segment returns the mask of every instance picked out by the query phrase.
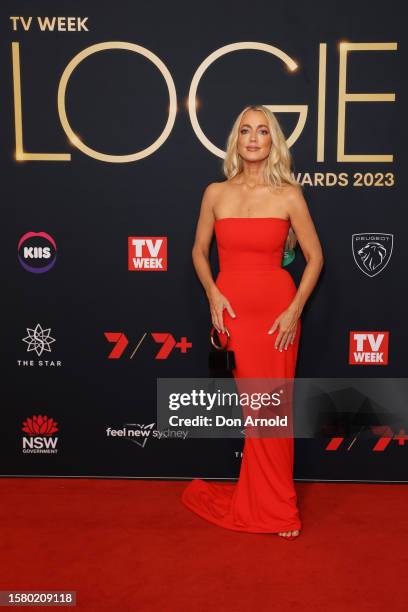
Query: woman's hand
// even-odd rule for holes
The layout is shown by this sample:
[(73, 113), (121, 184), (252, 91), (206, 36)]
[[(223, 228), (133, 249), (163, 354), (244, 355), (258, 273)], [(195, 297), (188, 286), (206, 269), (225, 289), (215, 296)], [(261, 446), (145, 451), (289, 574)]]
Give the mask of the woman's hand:
[(222, 331), (223, 333), (225, 330), (223, 320), (223, 309), (226, 308), (230, 315), (235, 318), (235, 314), (227, 298), (221, 293), (217, 287), (215, 287), (209, 292), (208, 296), (213, 326), (218, 332)]
[(286, 310), (281, 313), (275, 320), (272, 326), (268, 332), (268, 334), (272, 334), (279, 326), (279, 332), (275, 341), (275, 348), (281, 351), (284, 347), (286, 351), (290, 342), (293, 345), (297, 330), (297, 323), (300, 316), (300, 309), (295, 306), (289, 306)]

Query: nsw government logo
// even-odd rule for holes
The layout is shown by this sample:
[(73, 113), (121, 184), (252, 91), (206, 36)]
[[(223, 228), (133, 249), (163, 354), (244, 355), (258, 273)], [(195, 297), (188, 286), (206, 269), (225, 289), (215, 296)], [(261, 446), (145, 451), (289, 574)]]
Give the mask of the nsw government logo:
[(373, 277), (384, 270), (390, 260), (393, 248), (393, 234), (383, 233), (361, 233), (352, 235), (352, 249), (354, 260), (361, 271), (369, 277)]
[(56, 454), (58, 451), (57, 447), (58, 437), (52, 435), (58, 431), (57, 422), (52, 418), (45, 415), (34, 415), (23, 422), (22, 431), (29, 435), (23, 436), (22, 443), (22, 452), (25, 454)]
[(18, 259), (22, 267), (26, 270), (33, 273), (43, 273), (47, 272), (55, 265), (57, 252), (57, 247), (54, 239), (47, 232), (28, 232), (20, 238), (18, 245)]

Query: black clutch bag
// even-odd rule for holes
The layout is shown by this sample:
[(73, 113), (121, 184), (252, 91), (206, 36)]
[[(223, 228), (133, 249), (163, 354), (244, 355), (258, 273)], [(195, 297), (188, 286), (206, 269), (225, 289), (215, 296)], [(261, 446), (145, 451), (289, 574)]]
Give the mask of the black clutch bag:
[(226, 327), (225, 330), (227, 337), (227, 341), (224, 346), (215, 344), (214, 336), (215, 329), (213, 325), (210, 332), (210, 341), (215, 350), (211, 350), (209, 354), (209, 369), (216, 371), (223, 371), (231, 373), (232, 369), (235, 368), (235, 356), (233, 350), (227, 350), (228, 342), (231, 335)]

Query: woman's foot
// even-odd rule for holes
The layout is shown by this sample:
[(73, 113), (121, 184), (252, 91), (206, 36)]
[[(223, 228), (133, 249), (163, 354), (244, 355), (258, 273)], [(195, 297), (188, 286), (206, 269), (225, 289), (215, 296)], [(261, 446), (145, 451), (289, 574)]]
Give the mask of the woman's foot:
[(283, 532), (279, 532), (278, 535), (284, 537), (291, 539), (298, 536), (300, 532), (299, 530), (295, 530), (293, 531)]

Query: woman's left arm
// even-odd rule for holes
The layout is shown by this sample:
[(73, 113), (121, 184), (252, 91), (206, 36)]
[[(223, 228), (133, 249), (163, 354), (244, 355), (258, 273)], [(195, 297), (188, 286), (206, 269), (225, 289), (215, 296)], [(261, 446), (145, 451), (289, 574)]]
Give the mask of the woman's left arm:
[(276, 319), (268, 333), (273, 333), (279, 324), (279, 331), (275, 343), (275, 348), (287, 349), (289, 342), (293, 343), (296, 333), (297, 322), (306, 302), (318, 281), (324, 262), (322, 248), (317, 233), (301, 188), (296, 186), (290, 186), (288, 190), (287, 209), (292, 227), (294, 231), (307, 263), (295, 296), (288, 308)]

